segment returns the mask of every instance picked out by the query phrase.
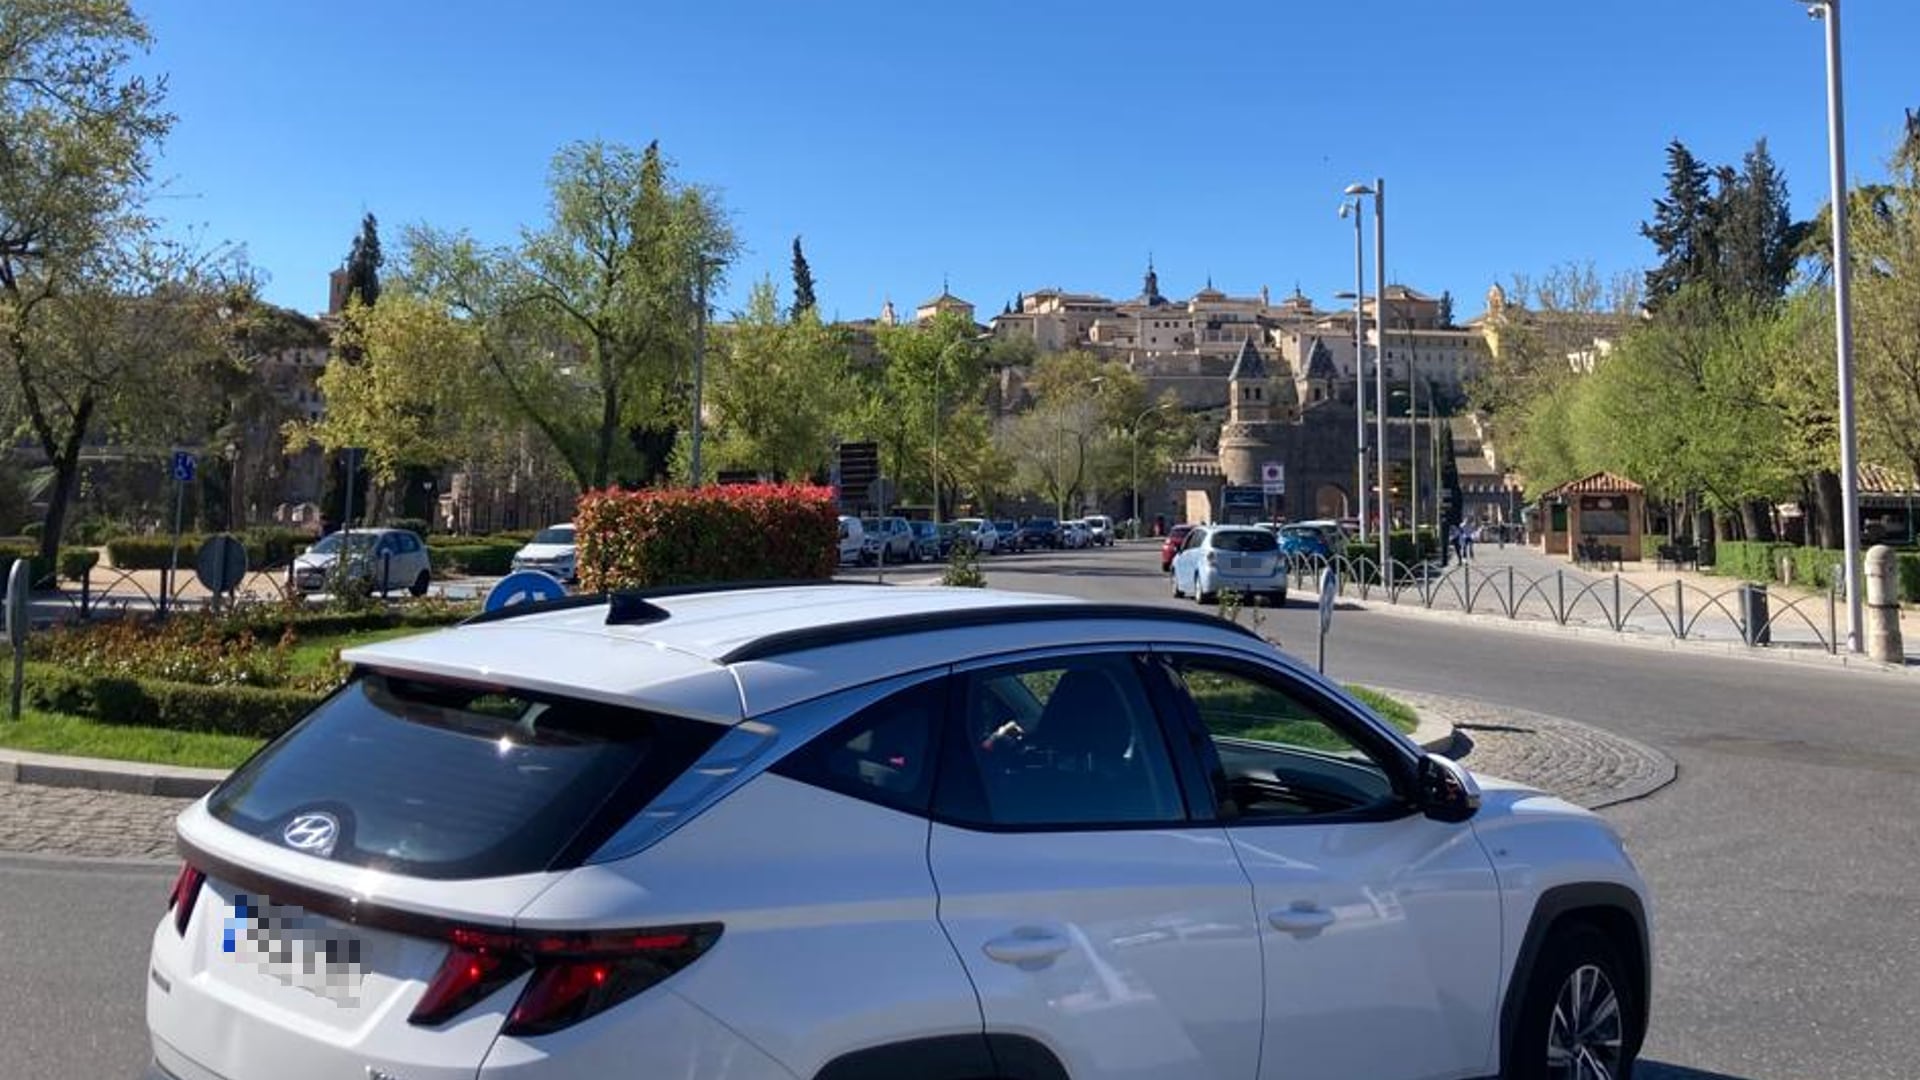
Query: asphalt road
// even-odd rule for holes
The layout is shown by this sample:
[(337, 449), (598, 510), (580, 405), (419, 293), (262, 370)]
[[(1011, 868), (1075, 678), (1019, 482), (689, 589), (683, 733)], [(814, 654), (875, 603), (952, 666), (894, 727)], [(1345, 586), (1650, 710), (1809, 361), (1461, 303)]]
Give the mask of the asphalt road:
[[(1920, 678), (1650, 649), (1370, 612), (1340, 612), (1328, 648), (1328, 672), (1342, 680), (1490, 701), (1595, 725), (1658, 747), (1680, 763), (1680, 780), (1649, 798), (1608, 808), (1655, 889), (1658, 925), (1655, 1015), (1643, 1080), (1742, 1078), (1911, 1078), (1920, 1059), (1920, 1031), (1910, 1005), (1920, 994), (1920, 795)], [(143, 1062), (142, 979), (147, 937), (162, 908), (171, 868), (0, 858), (0, 1029), (10, 1040), (0, 1060), (43, 1076), (128, 1077)], [(990, 585), (1098, 598), (1171, 601), (1153, 551), (1125, 546), (1114, 550), (1016, 556), (985, 562)], [(1285, 610), (1259, 612), (1290, 648), (1311, 656), (1313, 613), (1298, 599)], [(926, 579), (925, 570), (888, 577)]]

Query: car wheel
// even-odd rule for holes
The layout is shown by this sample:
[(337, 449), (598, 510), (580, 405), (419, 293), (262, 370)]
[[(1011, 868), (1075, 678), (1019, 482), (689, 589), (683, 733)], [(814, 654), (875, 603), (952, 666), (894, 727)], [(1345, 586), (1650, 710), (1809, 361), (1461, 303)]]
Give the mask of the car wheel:
[(416, 598), (425, 596), (428, 590), (430, 581), (430, 571), (422, 569), (409, 587), (409, 594)]
[(1640, 1042), (1631, 1027), (1639, 1014), (1613, 941), (1589, 923), (1577, 922), (1555, 931), (1545, 946), (1526, 989), (1508, 1056), (1507, 1078), (1521, 1080), (1625, 1080), (1632, 1071), (1631, 1051)]

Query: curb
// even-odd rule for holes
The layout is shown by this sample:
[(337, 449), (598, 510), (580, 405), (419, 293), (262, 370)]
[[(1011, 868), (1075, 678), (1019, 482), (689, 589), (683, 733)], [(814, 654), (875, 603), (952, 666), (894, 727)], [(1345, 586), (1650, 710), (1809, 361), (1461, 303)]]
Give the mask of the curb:
[(197, 798), (207, 793), (229, 775), (226, 770), (183, 767), (8, 750), (0, 750), (0, 783), (7, 782), (178, 798)]
[[(1437, 710), (1415, 706), (1419, 722), (1409, 738), (1428, 752), (1453, 757), (1450, 751), (1455, 748), (1458, 734), (1455, 723)], [(1392, 691), (1382, 691), (1391, 695)]]
[(1364, 601), (1342, 598), (1338, 609), (1375, 612), (1448, 624), (1551, 637), (1579, 637), (1628, 647), (1707, 655), (1719, 655), (1762, 662), (1798, 664), (1857, 670), (1906, 677), (1920, 677), (1920, 664), (1893, 665), (1846, 653), (1830, 654), (1822, 646), (1774, 646), (1754, 648), (1737, 641), (1710, 639), (1679, 639), (1666, 635), (1614, 631), (1605, 627), (1557, 624), (1549, 620), (1515, 619), (1447, 610), (1439, 611), (1372, 600)]

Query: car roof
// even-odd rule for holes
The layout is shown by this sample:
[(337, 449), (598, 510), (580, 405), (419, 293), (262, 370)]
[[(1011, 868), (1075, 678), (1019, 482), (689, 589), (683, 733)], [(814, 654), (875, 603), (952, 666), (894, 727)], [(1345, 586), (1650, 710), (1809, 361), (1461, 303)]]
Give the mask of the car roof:
[(516, 687), (653, 709), (727, 723), (893, 675), (1019, 650), (1103, 642), (1182, 641), (1272, 652), (1273, 647), (1246, 629), (1192, 609), (1094, 603), (1051, 595), (984, 589), (832, 583), (632, 593), (615, 597), (574, 597), (516, 615), (509, 608), (456, 627), (346, 650), (341, 658), (357, 666)]

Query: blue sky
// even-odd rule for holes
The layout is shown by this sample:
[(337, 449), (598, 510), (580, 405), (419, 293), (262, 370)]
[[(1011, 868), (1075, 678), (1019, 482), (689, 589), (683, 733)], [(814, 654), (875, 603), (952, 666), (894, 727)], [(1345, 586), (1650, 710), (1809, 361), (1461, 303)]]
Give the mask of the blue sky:
[[(1340, 188), (1353, 179), (1387, 178), (1390, 277), (1429, 291), (1453, 290), (1462, 317), (1479, 312), (1487, 285), (1575, 260), (1607, 272), (1644, 267), (1651, 253), (1637, 231), (1660, 187), (1665, 142), (1678, 136), (1709, 162), (1732, 161), (1762, 135), (1787, 173), (1797, 212), (1809, 215), (1827, 196), (1822, 29), (1787, 0), (1349, 0), (1343, 3), (763, 3), (501, 2), (134, 0), (159, 38), (148, 65), (168, 73), (179, 123), (158, 166), (168, 187), (157, 208), (178, 228), (245, 245), (276, 302), (315, 312), (365, 210), (378, 214), (391, 252), (408, 222), (468, 228), (485, 241), (506, 242), (545, 214), (544, 178), (551, 155), (569, 140), (660, 141), (682, 178), (720, 188), (746, 249), (720, 304), (737, 308), (752, 281), (770, 273), (785, 292), (791, 238), (802, 233), (828, 316), (875, 315), (886, 296), (905, 307), (950, 286), (988, 314), (1019, 292), (1047, 286), (1131, 296), (1151, 250), (1166, 294), (1183, 298), (1211, 278), (1232, 294), (1302, 289), (1324, 305), (1352, 282), (1352, 227), (1335, 217)], [(1906, 107), (1920, 106), (1920, 2), (1845, 0), (1849, 170), (1858, 179), (1882, 176)]]

